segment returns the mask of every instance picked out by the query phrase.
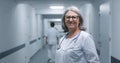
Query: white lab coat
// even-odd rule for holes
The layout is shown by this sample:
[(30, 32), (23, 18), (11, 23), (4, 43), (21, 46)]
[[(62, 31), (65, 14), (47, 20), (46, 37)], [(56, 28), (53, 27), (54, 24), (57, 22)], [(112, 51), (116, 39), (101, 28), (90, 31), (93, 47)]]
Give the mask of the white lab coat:
[(96, 50), (94, 42), (90, 34), (87, 33), (83, 31), (80, 32), (75, 36), (72, 38), (65, 38), (65, 36), (61, 38), (60, 43), (59, 42), (60, 47), (56, 52), (56, 56), (55, 63), (100, 63), (99, 60)]
[(56, 45), (57, 43), (57, 37), (59, 36), (58, 33), (58, 31), (54, 28), (52, 27), (47, 30), (47, 35), (46, 35), (48, 38), (48, 44), (50, 45), (53, 44), (51, 45)]

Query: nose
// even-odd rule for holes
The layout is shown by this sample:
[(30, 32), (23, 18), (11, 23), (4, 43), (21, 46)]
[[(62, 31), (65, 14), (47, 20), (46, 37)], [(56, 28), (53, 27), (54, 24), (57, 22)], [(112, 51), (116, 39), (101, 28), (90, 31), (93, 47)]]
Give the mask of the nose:
[(70, 17), (69, 21), (73, 21), (72, 17), (71, 19)]

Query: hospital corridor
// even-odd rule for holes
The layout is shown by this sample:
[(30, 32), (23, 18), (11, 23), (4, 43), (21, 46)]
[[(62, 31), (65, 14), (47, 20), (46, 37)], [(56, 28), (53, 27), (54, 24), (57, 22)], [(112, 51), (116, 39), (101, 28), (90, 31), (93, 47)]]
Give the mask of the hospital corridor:
[[(61, 47), (59, 45), (55, 46), (54, 47), (54, 49), (49, 50), (48, 46), (49, 48), (54, 46), (50, 46), (46, 45), (49, 43), (48, 40), (54, 40), (52, 39), (48, 39), (48, 32), (51, 31), (51, 35), (57, 37), (56, 42), (56, 44), (61, 44), (57, 42), (64, 41), (64, 37), (63, 40), (61, 38), (65, 36), (65, 39), (68, 34), (64, 32), (68, 32), (71, 30), (68, 26), (66, 21), (75, 20), (80, 19), (81, 15), (83, 19), (83, 25), (81, 26), (81, 30), (90, 34), (91, 35), (96, 47), (95, 51), (98, 56), (100, 63), (120, 63), (120, 0), (0, 0), (0, 63), (55, 63), (55, 60), (61, 57), (56, 58), (56, 52), (52, 53), (49, 52), (59, 48)], [(81, 11), (77, 11), (81, 14), (79, 18), (79, 16), (68, 16), (64, 14), (65, 10), (70, 6), (75, 6)], [(57, 31), (55, 32), (49, 30), (52, 26)], [(77, 25), (81, 25), (81, 21), (79, 21)], [(75, 35), (75, 37), (80, 35), (82, 34), (77, 34), (79, 35)], [(63, 55), (62, 59), (65, 60)], [(92, 63), (92, 62), (84, 62), (87, 63)], [(67, 45), (65, 42), (65, 46), (67, 47)], [(94, 50), (94, 47), (90, 49)], [(87, 42), (92, 41), (92, 40), (87, 40), (89, 41)], [(80, 62), (74, 62), (77, 63), (82, 63)], [(78, 59), (75, 55), (74, 57)], [(76, 48), (79, 45), (77, 44)], [(62, 20), (66, 20), (65, 22)], [(75, 60), (71, 60), (69, 61), (73, 61)], [(98, 62), (94, 62), (93, 63), (97, 63)], [(77, 41), (77, 40), (78, 39), (74, 40)], [(87, 57), (87, 56), (88, 55), (84, 56)], [(77, 9), (72, 9), (75, 10)], [(55, 24), (50, 24), (53, 23)], [(63, 28), (66, 27), (65, 29)], [(68, 40), (70, 43), (69, 39)], [(89, 46), (91, 45), (86, 45)], [(75, 54), (78, 55), (80, 54)], [(56, 36), (55, 35), (56, 32)]]

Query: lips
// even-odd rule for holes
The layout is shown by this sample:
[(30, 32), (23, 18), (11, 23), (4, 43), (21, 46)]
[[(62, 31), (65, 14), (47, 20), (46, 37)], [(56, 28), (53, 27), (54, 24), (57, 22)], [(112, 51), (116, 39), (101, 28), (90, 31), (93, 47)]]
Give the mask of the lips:
[(69, 22), (67, 23), (71, 25), (72, 24), (76, 24), (73, 22)]

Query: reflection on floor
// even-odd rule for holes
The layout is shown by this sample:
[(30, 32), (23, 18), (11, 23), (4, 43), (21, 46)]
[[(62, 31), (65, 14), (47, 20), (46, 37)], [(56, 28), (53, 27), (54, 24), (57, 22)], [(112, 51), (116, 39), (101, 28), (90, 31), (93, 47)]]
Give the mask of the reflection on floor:
[(48, 63), (47, 60), (48, 60), (48, 56), (46, 47), (43, 48), (36, 53), (31, 59), (29, 63)]

